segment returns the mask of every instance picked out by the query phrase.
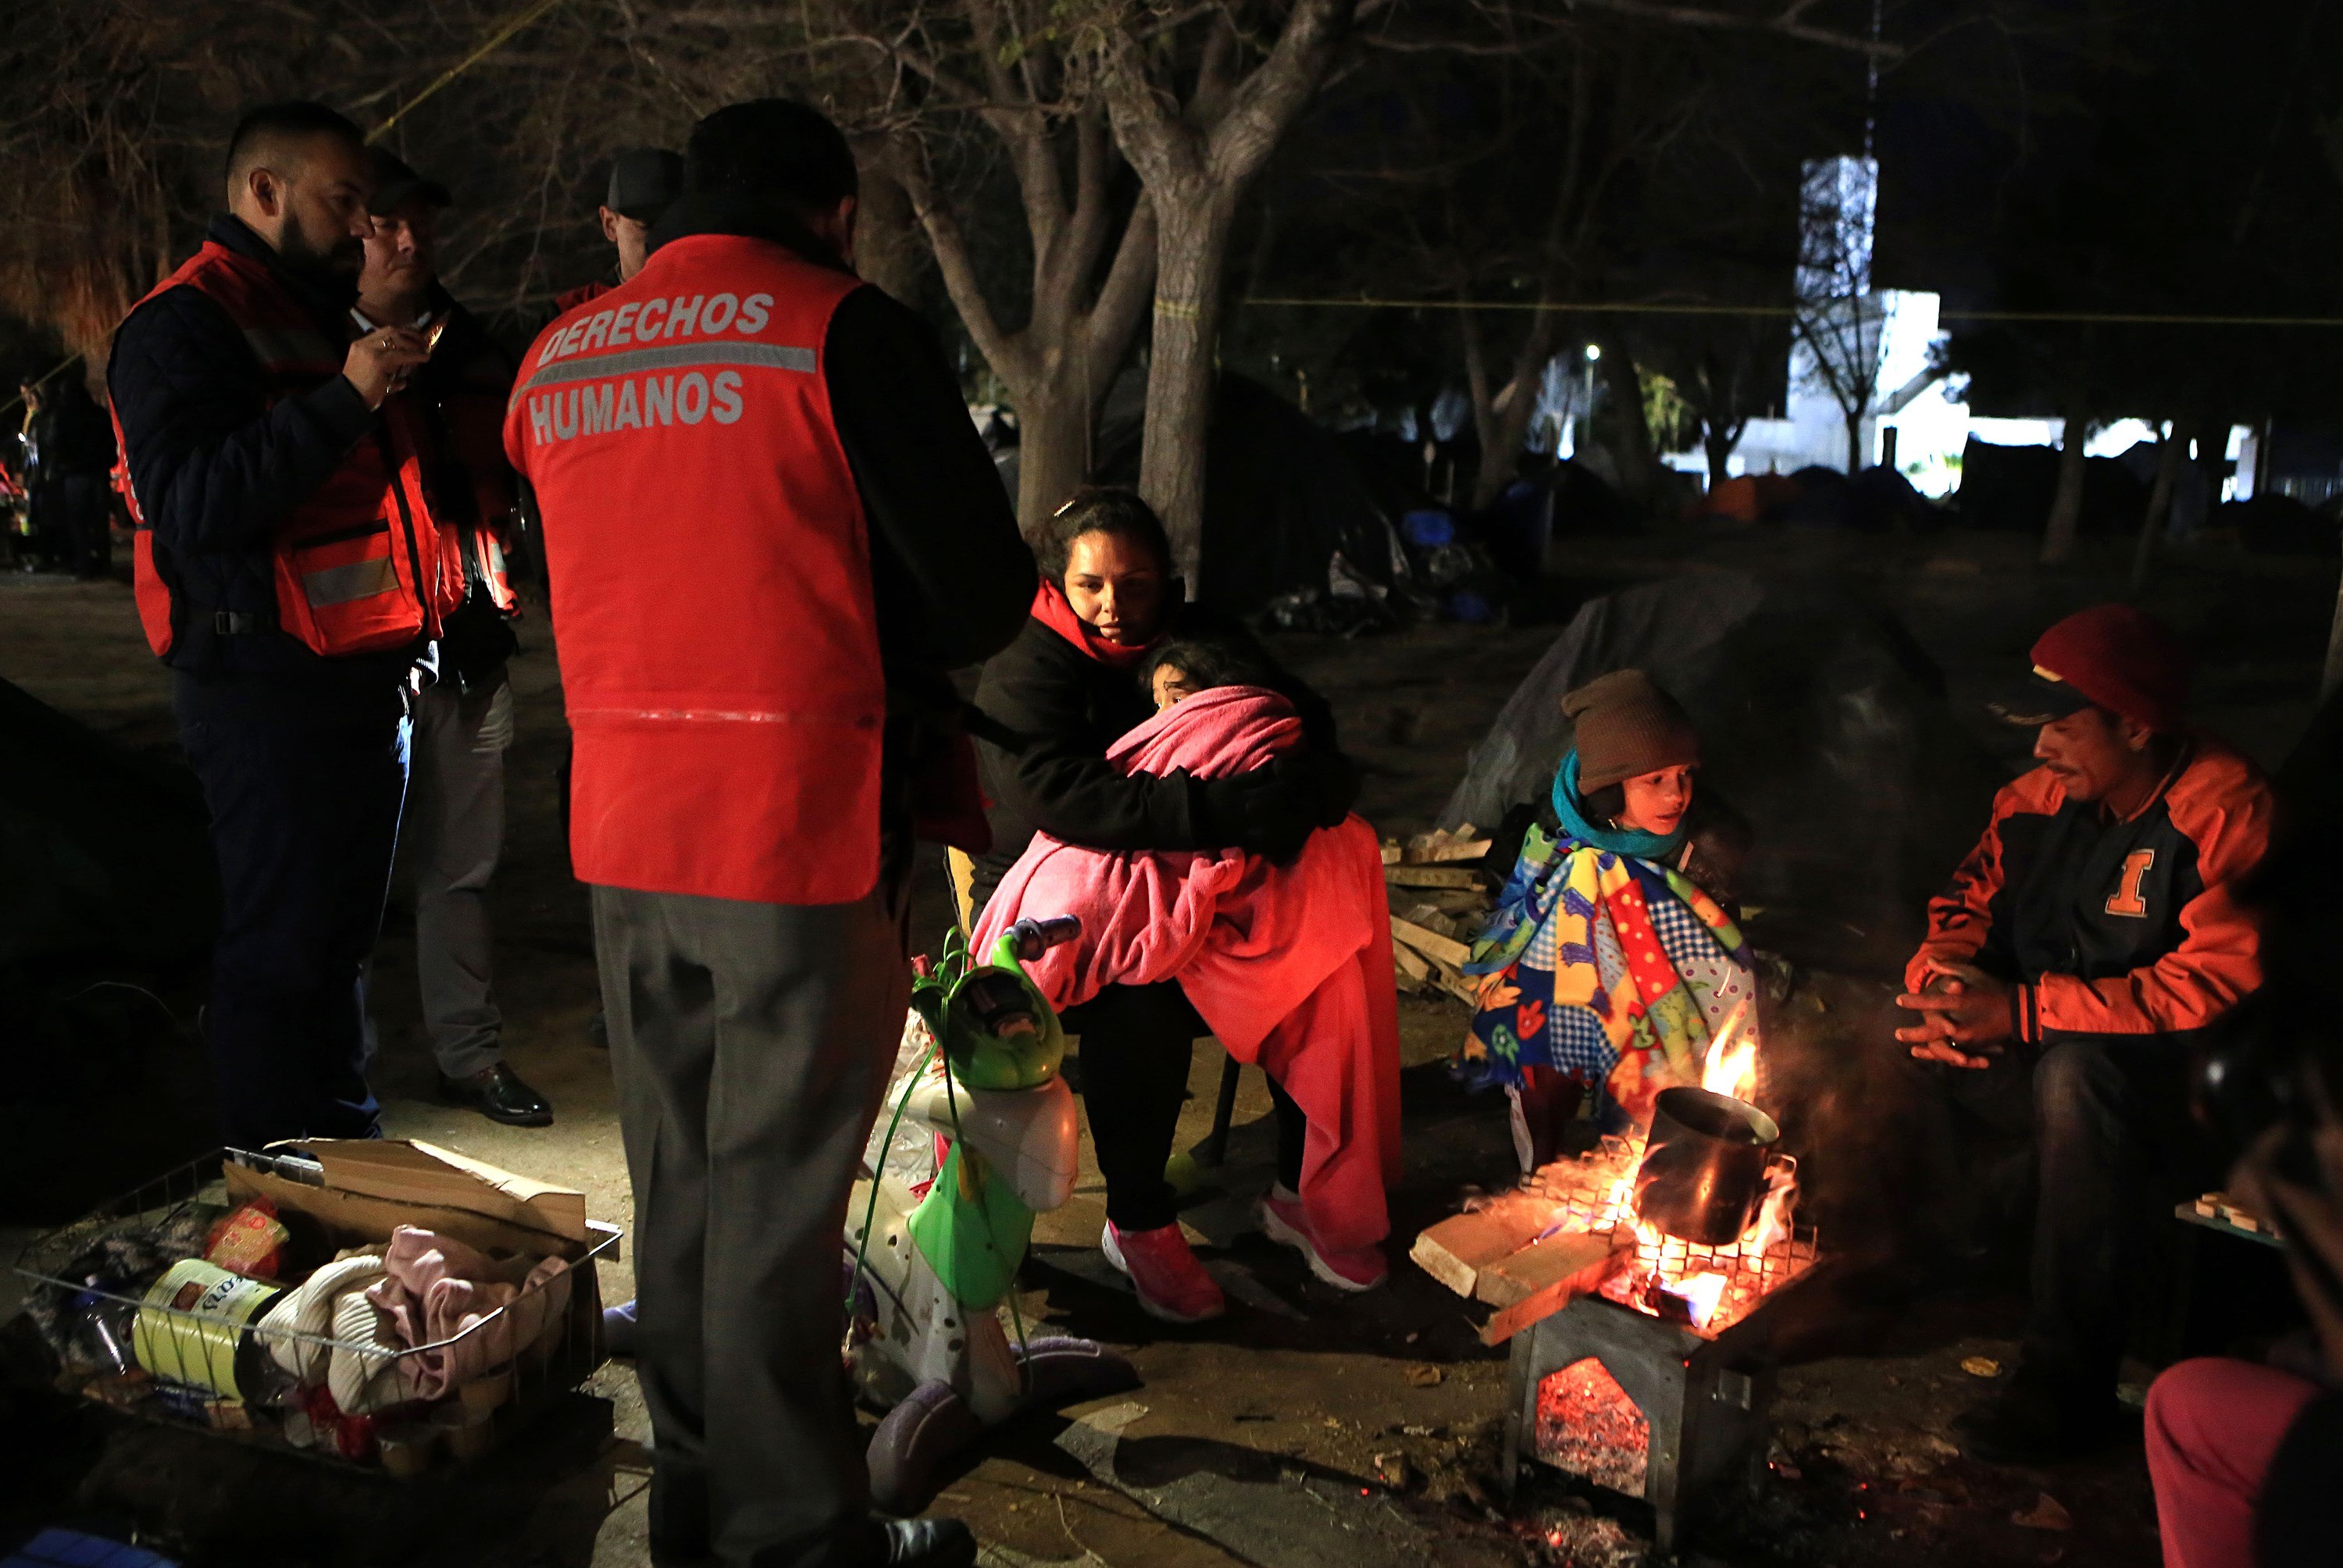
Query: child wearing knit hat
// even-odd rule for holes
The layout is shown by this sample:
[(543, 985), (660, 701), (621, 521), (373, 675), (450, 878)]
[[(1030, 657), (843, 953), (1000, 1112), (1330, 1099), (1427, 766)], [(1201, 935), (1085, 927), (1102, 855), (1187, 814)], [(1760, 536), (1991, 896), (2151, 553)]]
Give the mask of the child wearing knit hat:
[(1746, 944), (1730, 913), (1696, 877), (1686, 825), (1702, 749), (1684, 708), (1640, 668), (1611, 672), (1567, 693), (1562, 706), (1574, 727), (1574, 747), (1555, 771), (1549, 814), (1529, 829), (1509, 879), (1474, 947), (1465, 972), (1484, 976), (1463, 1061), (1468, 1079), (1509, 1091), (1516, 1147), (1525, 1171), (1553, 1157), (1583, 1091), (1594, 1091), (1605, 1122), (1647, 1121), (1657, 1092), (1673, 1084), (1699, 1083), (1710, 1048), (1726, 1028), (1748, 1030), (1755, 980)]

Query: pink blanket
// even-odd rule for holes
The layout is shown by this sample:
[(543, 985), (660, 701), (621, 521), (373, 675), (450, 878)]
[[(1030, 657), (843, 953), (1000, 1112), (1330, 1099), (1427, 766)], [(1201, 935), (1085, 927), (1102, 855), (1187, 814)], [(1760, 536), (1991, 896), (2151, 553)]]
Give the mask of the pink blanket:
[[(1378, 840), (1358, 817), (1312, 834), (1297, 861), (1283, 869), (1242, 850), (1111, 852), (1069, 845), (1039, 832), (985, 907), (974, 945), (980, 955), (1015, 919), (1075, 914), (1083, 934), (1029, 967), (1037, 984), (1060, 1010), (1089, 1000), (1108, 984), (1146, 984), (1174, 978), (1232, 1058), (1260, 1064), (1296, 1101), (1309, 1121), (1301, 1195), (1313, 1231), (1325, 1246), (1346, 1249), (1373, 1245), (1389, 1232), (1383, 1185), (1399, 1173), (1398, 1038), (1388, 910)], [(1301, 744), (1301, 726), (1290, 702), (1267, 689), (1231, 686), (1204, 691), (1156, 716), (1111, 747), (1107, 758), (1124, 771), (1215, 779), (1247, 771)]]
[(367, 1291), (367, 1299), (388, 1317), (398, 1342), (407, 1347), (438, 1345), (407, 1361), (418, 1383), (413, 1397), (434, 1400), (506, 1362), (535, 1342), (568, 1309), (571, 1282), (565, 1260), (552, 1256), (538, 1261), (518, 1286), (495, 1277), (508, 1271), (458, 1239), (401, 1224), (396, 1228), (383, 1261), (385, 1275)]

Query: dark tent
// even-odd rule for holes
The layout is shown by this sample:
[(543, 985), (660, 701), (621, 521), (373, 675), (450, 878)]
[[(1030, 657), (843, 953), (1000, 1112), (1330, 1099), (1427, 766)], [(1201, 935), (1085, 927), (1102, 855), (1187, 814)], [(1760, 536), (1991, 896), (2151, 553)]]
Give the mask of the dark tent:
[(1975, 840), (2003, 772), (1963, 729), (1946, 705), (1941, 676), (1896, 620), (1821, 588), (1765, 584), (1743, 574), (1715, 574), (1642, 586), (1588, 602), (1509, 699), (1441, 815), (1442, 826), (1495, 825), (1513, 803), (1544, 799), (1570, 736), (1559, 702), (1564, 692), (1614, 668), (1642, 667), (1684, 704), (1703, 734), (1703, 783), (1750, 820), (1757, 839), (1746, 879), (1748, 901), (1765, 911), (1756, 931), (1765, 945), (1809, 961), (1878, 969), (1900, 962), (1918, 931), (1925, 903)]
[[(1387, 587), (1402, 561), (1393, 521), (1373, 476), (1349, 443), (1261, 384), (1236, 374), (1222, 374), (1218, 384), (1209, 437), (1200, 598), (1232, 613), (1251, 615), (1280, 594), (1301, 588), (1328, 589), (1330, 558), (1339, 551), (1360, 576)], [(1141, 382), (1131, 397), (1119, 383), (1101, 410), (1096, 470), (1104, 483), (1135, 483), (1141, 443), (1144, 396)]]
[(204, 803), (190, 773), (143, 759), (42, 703), (11, 683), (0, 680), (0, 977), (29, 990), (65, 973), (166, 974), (202, 960), (208, 950), (216, 920), (217, 893)]

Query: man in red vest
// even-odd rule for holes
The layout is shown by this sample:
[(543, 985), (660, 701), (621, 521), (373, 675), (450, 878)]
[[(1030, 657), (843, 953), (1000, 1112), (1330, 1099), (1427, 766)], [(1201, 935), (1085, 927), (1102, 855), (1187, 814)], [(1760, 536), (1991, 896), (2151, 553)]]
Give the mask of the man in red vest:
[(920, 319), (850, 272), (857, 173), (841, 133), (804, 106), (769, 99), (719, 110), (692, 133), (686, 194), (661, 217), (641, 273), (554, 321), (525, 355), (505, 427), (508, 455), (537, 493), (575, 753), (571, 841), (578, 875), (591, 884), (599, 968), (635, 1197), (639, 1375), (657, 1441), (650, 1532), (657, 1560), (805, 1564), (970, 1563), (974, 1539), (955, 1521), (873, 1523), (840, 1361), (840, 1248), (849, 1193), (900, 1031), (908, 990), (902, 892), (916, 799), (934, 718), (958, 711), (943, 671), (986, 658), (1017, 634), (1033, 593), (1034, 567), (940, 347)]
[(417, 666), (450, 603), (407, 414), (395, 392), (427, 356), (421, 337), (392, 327), (354, 337), (349, 319), (372, 181), (360, 136), (347, 119), (317, 105), (291, 103), (254, 111), (230, 138), (226, 213), (212, 220), (203, 249), (136, 307), (117, 332), (107, 373), (134, 522), (138, 610), (152, 648), (174, 670), (174, 706), (183, 745), (206, 794), (224, 901), (205, 1029), (227, 1138), (244, 1148), (299, 1136), (367, 1137), (378, 1131), (377, 1107), (367, 1082), (361, 971), (379, 927), (407, 775), (407, 702)]

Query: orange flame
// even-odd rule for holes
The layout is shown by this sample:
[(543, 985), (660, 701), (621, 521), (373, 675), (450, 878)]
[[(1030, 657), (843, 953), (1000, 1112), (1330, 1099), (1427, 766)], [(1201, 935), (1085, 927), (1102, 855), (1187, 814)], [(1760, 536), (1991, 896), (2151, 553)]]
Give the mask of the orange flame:
[(1757, 1045), (1755, 1036), (1745, 1029), (1749, 1001), (1745, 998), (1734, 1010), (1711, 1043), (1704, 1060), (1701, 1086), (1707, 1091), (1748, 1101), (1755, 1089)]

